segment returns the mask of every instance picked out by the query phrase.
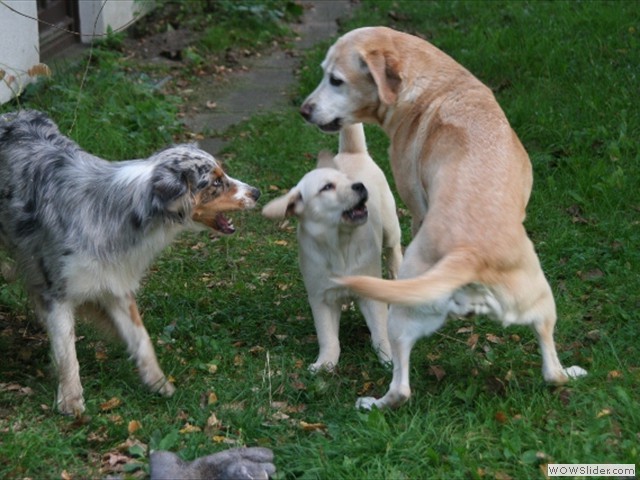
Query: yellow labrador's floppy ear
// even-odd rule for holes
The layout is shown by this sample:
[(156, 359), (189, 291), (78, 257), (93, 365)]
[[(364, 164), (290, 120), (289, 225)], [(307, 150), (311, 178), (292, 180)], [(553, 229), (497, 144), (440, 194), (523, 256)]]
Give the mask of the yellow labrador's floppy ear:
[(334, 155), (327, 150), (323, 150), (319, 152), (317, 162), (316, 168), (328, 168), (337, 169), (336, 165), (334, 161)]
[(401, 82), (398, 61), (391, 52), (386, 52), (378, 50), (373, 50), (363, 54), (363, 59), (377, 86), (379, 98), (384, 104), (391, 105), (396, 101)]
[(296, 186), (286, 194), (273, 200), (265, 205), (262, 210), (262, 215), (270, 219), (281, 219), (288, 216), (299, 215), (303, 212), (304, 207), (300, 191)]

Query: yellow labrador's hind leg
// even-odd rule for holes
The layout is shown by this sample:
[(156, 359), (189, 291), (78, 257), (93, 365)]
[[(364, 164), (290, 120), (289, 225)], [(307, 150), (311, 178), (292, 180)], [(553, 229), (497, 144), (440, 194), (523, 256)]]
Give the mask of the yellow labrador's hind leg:
[(578, 366), (572, 366), (568, 368), (564, 368), (559, 360), (554, 339), (554, 331), (557, 317), (555, 303), (548, 283), (544, 281), (545, 291), (536, 304), (536, 309), (537, 315), (533, 317), (532, 326), (538, 340), (542, 359), (542, 372), (544, 380), (551, 384), (560, 385), (566, 383), (569, 379), (581, 377), (587, 375), (587, 371)]

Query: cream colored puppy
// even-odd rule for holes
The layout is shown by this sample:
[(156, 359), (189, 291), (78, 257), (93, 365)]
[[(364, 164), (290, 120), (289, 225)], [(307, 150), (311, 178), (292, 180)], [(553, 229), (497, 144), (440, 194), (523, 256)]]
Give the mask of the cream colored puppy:
[[(395, 278), (402, 259), (400, 240), (401, 234), (395, 207), (395, 201), (383, 173), (368, 155), (362, 123), (345, 127), (340, 134), (340, 152), (334, 159), (329, 153), (321, 154), (317, 168), (308, 173), (287, 194), (267, 203), (262, 212), (267, 218), (278, 219), (293, 215), (299, 219), (297, 234), (299, 249), (299, 262), (313, 315), (319, 344), (319, 357), (309, 368), (313, 371), (321, 369), (331, 370), (337, 365), (340, 353), (339, 326), (342, 303), (352, 295), (347, 289), (332, 282), (332, 277), (348, 275), (365, 275), (381, 277), (382, 268), (381, 259), (382, 249), (387, 248), (388, 271), (391, 278)], [(382, 363), (391, 360), (387, 329), (388, 308), (386, 303), (359, 296), (357, 302), (370, 330), (373, 344)]]
[(346, 33), (330, 48), (323, 63), (324, 78), (301, 107), (302, 116), (325, 131), (333, 131), (358, 121), (379, 124), (390, 138), (390, 162), (399, 194), (412, 213), (413, 239), (405, 254), (397, 282), (359, 275), (342, 278), (340, 283), (356, 293), (390, 303), (389, 332), (394, 368), (390, 388), (382, 399), (362, 398), (357, 402), (360, 407), (398, 407), (410, 397), (409, 356), (415, 341), (439, 329), (449, 315), (487, 314), (505, 325), (530, 324), (538, 337), (542, 358), (542, 372), (546, 381), (560, 385), (572, 377), (587, 374), (581, 367), (562, 368), (553, 339), (556, 311), (551, 290), (523, 225), (525, 210), (532, 187), (532, 170), (528, 156), (489, 88), (446, 54), (420, 38), (382, 27), (366, 27)]

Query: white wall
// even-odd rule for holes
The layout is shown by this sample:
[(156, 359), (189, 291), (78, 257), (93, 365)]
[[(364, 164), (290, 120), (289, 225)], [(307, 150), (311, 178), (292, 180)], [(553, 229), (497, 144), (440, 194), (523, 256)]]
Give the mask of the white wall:
[[(19, 93), (32, 80), (27, 74), (27, 70), (39, 62), (39, 50), (38, 23), (34, 20), (37, 16), (37, 6), (36, 1), (14, 0), (4, 0), (5, 5), (0, 2), (0, 69), (5, 71), (4, 80), (0, 80), (0, 104), (12, 99), (15, 93)], [(5, 82), (9, 76), (15, 76), (16, 80), (11, 83), (10, 88)], [(24, 15), (13, 12), (11, 8)]]
[(152, 0), (106, 0), (79, 0), (79, 11), (81, 40), (85, 43), (89, 43), (94, 38), (101, 38), (107, 34), (109, 26), (114, 31), (118, 31), (129, 24), (135, 19), (152, 8), (155, 2)]
[[(4, 80), (0, 80), (0, 104), (6, 102), (23, 90), (27, 83), (34, 80), (27, 73), (28, 69), (39, 63), (39, 39), (37, 17), (37, 0), (1, 0), (0, 5), (0, 70), (5, 71), (5, 81), (10, 75), (16, 78), (9, 89)], [(104, 38), (110, 26), (113, 31), (119, 31), (143, 14), (151, 10), (155, 4), (154, 0), (78, 0), (81, 40), (87, 44), (94, 38)]]

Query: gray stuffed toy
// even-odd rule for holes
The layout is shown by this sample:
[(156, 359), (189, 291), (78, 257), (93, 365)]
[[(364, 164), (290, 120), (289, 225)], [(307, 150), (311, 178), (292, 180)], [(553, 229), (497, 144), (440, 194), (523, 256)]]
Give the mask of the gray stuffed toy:
[(270, 449), (257, 447), (246, 448), (236, 448), (199, 458), (191, 462), (186, 462), (180, 459), (176, 454), (166, 451), (158, 451), (151, 453), (150, 460), (151, 480), (248, 480), (255, 479), (268, 480), (269, 476), (275, 473), (276, 469), (273, 463), (273, 453)]

